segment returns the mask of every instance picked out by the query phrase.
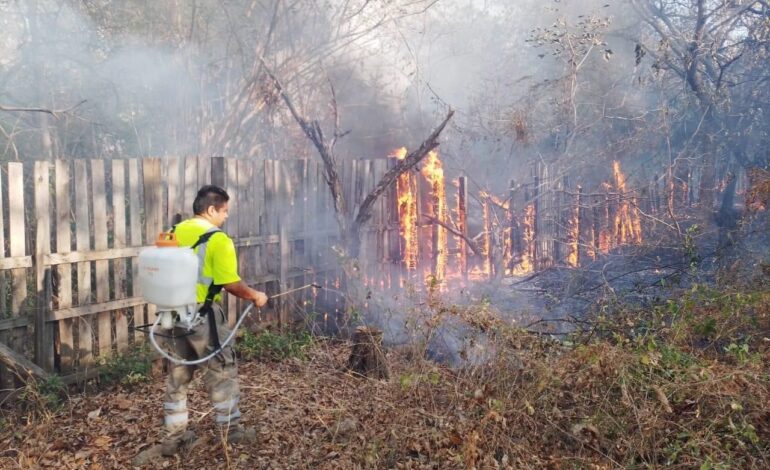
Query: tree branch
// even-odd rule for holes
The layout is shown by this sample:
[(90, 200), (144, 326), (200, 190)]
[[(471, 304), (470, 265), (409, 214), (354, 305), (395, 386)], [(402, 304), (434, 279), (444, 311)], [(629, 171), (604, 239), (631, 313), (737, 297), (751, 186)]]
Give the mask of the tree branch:
[(325, 140), (323, 132), (318, 121), (309, 122), (299, 113), (282, 84), (261, 55), (259, 60), (278, 90), (284, 102), (295, 120), (308, 138), (315, 146), (324, 164), (326, 182), (331, 192), (336, 218), (343, 244), (347, 244), (348, 228), (348, 222), (346, 218), (346, 204), (340, 179), (336, 169), (336, 164), (332, 149)]
[(439, 145), (437, 139), (455, 113), (451, 108), (446, 117), (423, 142), (418, 149), (414, 151), (383, 175), (376, 187), (369, 193), (359, 207), (358, 213), (352, 227), (354, 239), (362, 227), (372, 216), (372, 209), (377, 199), (389, 186), (393, 184), (400, 175), (416, 166), (428, 153)]
[(436, 218), (432, 216), (426, 214), (422, 216), (430, 222), (440, 225), (448, 231), (453, 235), (459, 237), (464, 240), (468, 247), (478, 256), (482, 256), (482, 252), (481, 248), (477, 245), (475, 241), (466, 235), (463, 234), (458, 230), (447, 223)]
[(82, 100), (74, 105), (67, 108), (61, 109), (52, 109), (33, 107), (18, 107), (8, 106), (0, 104), (0, 111), (13, 112), (36, 112), (49, 114), (58, 119), (60, 114), (65, 114), (72, 111), (83, 104), (87, 102), (87, 100)]

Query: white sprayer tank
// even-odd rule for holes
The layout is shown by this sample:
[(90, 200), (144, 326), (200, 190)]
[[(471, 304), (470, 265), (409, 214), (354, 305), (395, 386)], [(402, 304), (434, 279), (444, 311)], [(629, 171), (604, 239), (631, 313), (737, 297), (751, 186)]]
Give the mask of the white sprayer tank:
[(196, 287), (199, 265), (198, 258), (190, 247), (179, 247), (174, 233), (161, 233), (155, 247), (148, 248), (140, 252), (138, 259), (139, 273), (139, 283), (142, 295), (147, 301), (157, 306), (160, 311), (183, 310), (186, 306), (196, 304)]

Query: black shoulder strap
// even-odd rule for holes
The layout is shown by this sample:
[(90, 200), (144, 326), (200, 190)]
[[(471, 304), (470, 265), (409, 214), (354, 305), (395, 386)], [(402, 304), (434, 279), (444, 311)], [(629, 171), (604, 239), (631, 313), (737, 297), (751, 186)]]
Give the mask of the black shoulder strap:
[(222, 232), (221, 230), (217, 229), (216, 230), (212, 230), (205, 233), (201, 235), (197, 241), (191, 246), (191, 249), (196, 249), (199, 245), (207, 243), (212, 236), (217, 233)]
[[(211, 283), (208, 288), (205, 300), (199, 311), (203, 315), (208, 317), (209, 328), (212, 345), (215, 351), (221, 350), (222, 347), (219, 340), (215, 317), (212, 305), (215, 296), (220, 293), (223, 287), (224, 286)], [(213, 235), (222, 231), (218, 229), (216, 229), (204, 233), (199, 238), (190, 248), (194, 249), (200, 245), (207, 243)]]

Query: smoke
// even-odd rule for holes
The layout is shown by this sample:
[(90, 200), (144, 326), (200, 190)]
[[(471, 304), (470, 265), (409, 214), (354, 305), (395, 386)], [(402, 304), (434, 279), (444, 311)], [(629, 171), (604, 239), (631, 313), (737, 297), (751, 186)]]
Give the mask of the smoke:
[[(503, 188), (509, 178), (518, 176), (526, 162), (561, 145), (559, 132), (543, 132), (541, 128), (558, 129), (549, 119), (563, 111), (552, 105), (553, 96), (563, 92), (550, 85), (564, 74), (564, 61), (550, 56), (547, 44), (539, 48), (525, 41), (539, 30), (557, 25), (575, 25), (586, 16), (614, 19), (615, 11), (598, 1), (561, 1), (447, 0), (439, 2), (331, 2), (323, 12), (301, 3), (291, 9), (274, 2), (195, 2), (196, 7), (175, 1), (142, 10), (131, 2), (88, 3), (21, 0), (2, 5), (0, 93), (7, 104), (58, 108), (87, 99), (87, 104), (61, 122), (52, 122), (58, 156), (106, 157), (211, 154), (256, 158), (314, 157), (314, 151), (266, 84), (254, 84), (245, 102), (236, 102), (262, 54), (287, 83), (303, 115), (331, 127), (330, 88), (335, 88), (342, 131), (351, 131), (339, 143), (338, 152), (342, 158), (382, 157), (401, 145), (415, 148), (451, 106), (458, 111), (452, 128), (444, 134), (441, 152), (451, 176), (463, 171), (492, 189)], [(633, 48), (616, 37), (607, 47), (598, 48), (589, 59), (598, 62), (606, 49), (613, 50), (612, 63), (627, 63)], [(22, 153), (34, 158), (46, 153), (36, 131), (17, 137)], [(594, 88), (604, 90), (629, 71), (613, 65), (590, 80), (603, 79)], [(517, 117), (525, 120), (531, 135), (525, 145), (514, 129)], [(11, 127), (11, 117), (1, 116), (0, 125)], [(31, 130), (38, 125), (24, 117)]]
[[(463, 172), (489, 190), (505, 191), (509, 179), (528, 177), (532, 160), (554, 161), (587, 152), (606, 136), (606, 130), (595, 125), (597, 110), (610, 109), (623, 117), (648, 104), (648, 95), (634, 92), (634, 45), (629, 30), (634, 24), (623, 5), (598, 1), (443, 1), (434, 5), (423, 14), (401, 18), (383, 27), (384, 38), (372, 45), (372, 53), (365, 63), (369, 71), (384, 70), (378, 76), (383, 84), (374, 89), (387, 90), (388, 96), (374, 100), (370, 112), (358, 113), (359, 109), (351, 108), (356, 120), (353, 134), (378, 136), (371, 147), (377, 155), (401, 145), (415, 145), (448, 106), (458, 110), (453, 126), (442, 138), (441, 154), (452, 178)], [(564, 102), (570, 98), (567, 83), (570, 59), (564, 51), (556, 53), (559, 45), (542, 38), (548, 34), (573, 34), (575, 42), (585, 31), (597, 34), (596, 42), (580, 60), (584, 61), (575, 86), (575, 122), (571, 122)], [(566, 142), (573, 128), (579, 128), (581, 138)], [(368, 127), (370, 121), (382, 123), (382, 128)], [(367, 144), (355, 142), (353, 153)], [(360, 91), (354, 100), (359, 103), (365, 100)], [(392, 45), (386, 49), (380, 49), (383, 42)], [(618, 157), (607, 155), (603, 163)], [(379, 149), (382, 141), (390, 148)]]
[[(157, 125), (162, 119), (167, 122), (174, 116), (183, 116), (185, 104), (198, 101), (199, 95), (194, 87), (195, 79), (179, 60), (179, 53), (168, 47), (154, 46), (137, 37), (108, 38), (103, 30), (81, 12), (65, 3), (23, 0), (2, 6), (8, 14), (3, 20), (9, 27), (3, 30), (4, 60), (0, 67), (2, 102), (9, 105), (54, 109), (66, 109), (82, 100), (86, 103), (60, 119), (49, 123), (54, 134), (55, 149), (44, 149), (35, 130), (37, 124), (26, 114), (19, 118), (33, 129), (29, 136), (17, 138), (16, 142), (28, 159), (40, 159), (53, 150), (56, 157), (100, 157), (157, 156), (169, 153), (192, 153), (193, 147), (176, 145), (182, 140), (168, 131), (175, 126)], [(3, 116), (0, 124), (9, 123), (13, 117)]]

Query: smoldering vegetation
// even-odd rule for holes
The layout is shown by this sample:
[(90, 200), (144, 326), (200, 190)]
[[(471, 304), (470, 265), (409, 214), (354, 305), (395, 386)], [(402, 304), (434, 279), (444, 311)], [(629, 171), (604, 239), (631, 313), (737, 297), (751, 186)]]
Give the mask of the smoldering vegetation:
[[(381, 272), (353, 271), (324, 305), (298, 314), (316, 338), (296, 347), (303, 352), (275, 364), (252, 364), (245, 406), (290, 435), (294, 451), (282, 454), (282, 436), (263, 431), (264, 451), (243, 450), (236, 465), (265, 467), (278, 460), (318, 468), (516, 468), (553, 466), (765, 468), (768, 458), (767, 379), (770, 175), (768, 171), (770, 8), (766, 2), (610, 0), (606, 1), (263, 1), (254, 0), (170, 2), (21, 0), (0, 3), (0, 157), (4, 160), (182, 155), (220, 155), (242, 159), (318, 158), (317, 151), (287, 109), (280, 92), (288, 93), (301, 114), (325, 132), (337, 160), (384, 157), (400, 147), (415, 148), (451, 108), (457, 112), (439, 140), (446, 207), (442, 222), (467, 238), (451, 233), (442, 249), (435, 221), (419, 219), (401, 227), (396, 267), (408, 273), (379, 290)], [(364, 324), (381, 329), (392, 378), (384, 382), (347, 375), (344, 367), (349, 329)], [(28, 441), (0, 433), (18, 466), (43, 464), (71, 443), (67, 437), (39, 425)], [(207, 428), (206, 452), (190, 454), (193, 463), (219, 464), (235, 455)], [(239, 343), (246, 358), (283, 343), (278, 334)], [(72, 457), (72, 466), (108, 461), (108, 451), (98, 445), (93, 451)], [(407, 232), (414, 227), (422, 260), (409, 267)], [(427, 159), (407, 174), (425, 187)], [(147, 447), (147, 437), (130, 435), (120, 449)], [(459, 215), (460, 177), (469, 194), (466, 214)], [(442, 253), (467, 257), (439, 266)], [(440, 199), (434, 187), (417, 204)], [(64, 410), (81, 419), (75, 399)], [(103, 433), (118, 441), (125, 426)], [(34, 386), (29, 396), (48, 397)], [(83, 436), (98, 437), (92, 429), (81, 429)], [(55, 437), (56, 450), (44, 448)]]

